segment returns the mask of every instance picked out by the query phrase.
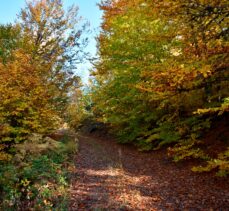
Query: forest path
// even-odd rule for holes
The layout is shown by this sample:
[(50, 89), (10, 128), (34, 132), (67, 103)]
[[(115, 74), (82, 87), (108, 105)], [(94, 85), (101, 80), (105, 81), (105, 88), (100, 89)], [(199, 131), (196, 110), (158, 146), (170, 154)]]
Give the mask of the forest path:
[(110, 138), (88, 134), (79, 136), (79, 151), (76, 160), (76, 172), (72, 181), (71, 196), (71, 205), (69, 210), (80, 211), (124, 210), (131, 210), (135, 211), (142, 210), (148, 211), (159, 210), (229, 210), (229, 183), (227, 179), (217, 178), (212, 175), (206, 174), (197, 174), (190, 171), (191, 163), (175, 164), (166, 156), (166, 151), (163, 150), (150, 153), (142, 153), (131, 147), (117, 144)]

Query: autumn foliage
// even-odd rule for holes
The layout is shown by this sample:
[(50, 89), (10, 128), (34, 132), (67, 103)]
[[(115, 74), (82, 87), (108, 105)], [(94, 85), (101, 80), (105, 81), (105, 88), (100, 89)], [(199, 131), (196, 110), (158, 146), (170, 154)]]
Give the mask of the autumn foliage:
[[(215, 121), (227, 121), (229, 108), (228, 99), (229, 84), (228, 79), (228, 2), (224, 0), (215, 1), (205, 0), (184, 1), (176, 0), (155, 1), (141, 0), (122, 0), (116, 1), (110, 0), (101, 2), (100, 7), (104, 12), (102, 30), (98, 38), (99, 46), (99, 58), (92, 73), (94, 77), (94, 84), (92, 88), (92, 94), (94, 101), (94, 112), (98, 119), (110, 125), (123, 143), (133, 143), (143, 150), (159, 149), (164, 145), (170, 146), (169, 153), (176, 160), (195, 158), (207, 159), (209, 163), (214, 163), (213, 158), (204, 151), (202, 145), (208, 145), (204, 137), (207, 131), (211, 128)], [(220, 155), (213, 168), (221, 168), (221, 175), (228, 174), (228, 160), (227, 151)], [(225, 139), (223, 144), (226, 151), (228, 143)]]
[(27, 134), (38, 133), (45, 134), (49, 133), (60, 124), (60, 119), (64, 117), (64, 112), (67, 107), (69, 90), (78, 84), (79, 79), (73, 72), (76, 63), (82, 59), (82, 47), (84, 46), (81, 35), (85, 26), (78, 22), (77, 11), (77, 7), (71, 7), (66, 13), (63, 8), (61, 1), (48, 1), (34, 1), (28, 2), (26, 8), (21, 11), (18, 22), (14, 25), (0, 26), (0, 33), (0, 98), (1, 102), (0, 107), (0, 143), (9, 144), (17, 143), (26, 139)]
[(85, 24), (79, 21), (78, 12), (78, 8), (74, 6), (65, 11), (61, 0), (35, 0), (37, 1), (26, 1), (26, 7), (22, 9), (15, 24), (11, 25), (1, 25), (0, 28), (0, 196), (0, 210), (25, 210), (29, 209), (42, 210), (52, 209), (55, 206), (57, 210), (62, 210), (66, 208), (67, 192), (68, 185), (67, 176), (70, 165), (70, 157), (77, 147), (74, 138), (64, 137), (63, 136), (56, 141), (47, 136), (59, 129), (68, 116), (68, 108), (71, 96), (70, 91), (77, 89), (79, 82), (79, 78), (74, 71), (77, 63), (81, 61), (84, 55), (83, 49), (87, 41), (81, 37), (85, 29)]

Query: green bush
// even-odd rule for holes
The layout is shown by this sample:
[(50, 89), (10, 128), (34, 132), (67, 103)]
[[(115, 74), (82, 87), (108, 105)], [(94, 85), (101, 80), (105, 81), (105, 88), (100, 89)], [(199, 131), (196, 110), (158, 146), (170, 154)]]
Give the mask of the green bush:
[(5, 210), (16, 210), (21, 208), (25, 209), (27, 207), (37, 210), (67, 210), (68, 204), (68, 193), (70, 173), (70, 169), (75, 168), (70, 158), (75, 151), (71, 150), (69, 145), (75, 149), (77, 145), (73, 145), (73, 140), (69, 137), (63, 142), (59, 142), (58, 149), (54, 148), (53, 150), (47, 149), (45, 153), (39, 154), (26, 154), (26, 157), (19, 163), (14, 160), (7, 162), (9, 163), (4, 162), (0, 163), (0, 209)]

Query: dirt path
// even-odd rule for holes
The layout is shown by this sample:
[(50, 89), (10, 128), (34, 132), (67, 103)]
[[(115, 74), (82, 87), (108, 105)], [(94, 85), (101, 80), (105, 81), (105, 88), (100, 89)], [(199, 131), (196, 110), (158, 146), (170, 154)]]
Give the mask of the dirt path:
[(214, 177), (208, 174), (198, 174), (190, 172), (190, 164), (175, 164), (166, 157), (164, 150), (151, 153), (141, 153), (128, 146), (119, 145), (108, 138), (104, 138), (84, 135), (79, 137), (80, 141), (79, 153), (76, 159), (76, 165), (77, 171), (72, 182), (72, 189), (71, 210), (77, 211), (84, 210), (84, 211), (97, 210), (131, 210), (135, 211), (142, 210), (148, 211), (159, 210), (225, 210), (229, 210), (229, 184), (228, 180)]

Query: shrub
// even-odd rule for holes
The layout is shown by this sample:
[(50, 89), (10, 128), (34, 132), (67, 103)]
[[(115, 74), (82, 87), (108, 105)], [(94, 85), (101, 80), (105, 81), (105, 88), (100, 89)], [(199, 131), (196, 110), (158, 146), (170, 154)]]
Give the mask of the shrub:
[[(12, 161), (0, 163), (0, 192), (1, 198), (0, 209), (7, 210), (16, 210), (21, 208), (25, 209), (28, 208), (38, 210), (67, 210), (68, 202), (68, 190), (69, 186), (68, 182), (70, 177), (70, 170), (74, 169), (74, 166), (70, 159), (75, 150), (69, 149), (72, 148), (76, 149), (76, 142), (74, 146), (75, 139), (74, 142), (71, 137), (65, 137), (64, 142), (59, 142), (52, 140), (49, 138), (44, 138), (34, 145), (38, 152), (34, 153), (33, 148), (29, 150), (25, 147), (23, 157), (20, 161), (15, 159), (18, 155), (16, 154)], [(23, 146), (28, 146), (25, 144), (21, 144), (16, 147), (15, 152), (16, 153), (21, 153)], [(50, 142), (57, 142), (54, 147), (50, 148)], [(46, 149), (43, 148), (38, 145), (46, 146)], [(37, 135), (36, 137), (41, 137)]]

